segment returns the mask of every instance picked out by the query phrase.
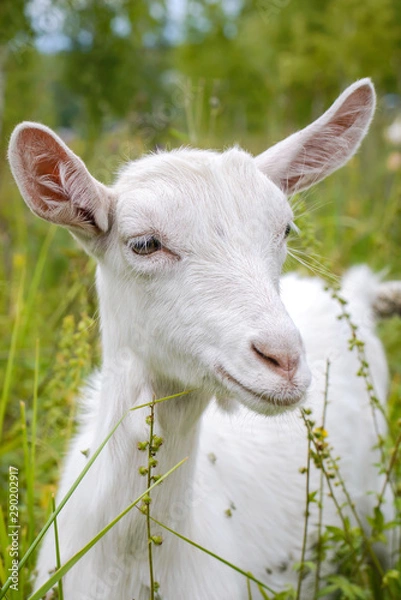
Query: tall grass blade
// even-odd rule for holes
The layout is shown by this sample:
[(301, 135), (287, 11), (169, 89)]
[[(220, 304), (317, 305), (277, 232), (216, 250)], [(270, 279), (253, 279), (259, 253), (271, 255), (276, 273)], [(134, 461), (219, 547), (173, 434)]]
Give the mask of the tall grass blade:
[(17, 343), (20, 329), (21, 319), (23, 307), (23, 295), (25, 279), (25, 268), (22, 272), (17, 294), (14, 325), (12, 330), (11, 341), (7, 363), (4, 382), (0, 404), (0, 441), (1, 441), (3, 430), (3, 424), (11, 386)]
[(306, 496), (305, 501), (305, 507), (304, 530), (300, 563), (298, 576), (298, 580), (296, 600), (301, 600), (301, 595), (302, 583), (304, 578), (305, 562), (306, 551), (308, 536), (309, 513), (310, 499), (310, 482), (311, 460), (311, 440), (309, 435), (308, 437), (307, 456), (306, 479), (306, 487), (305, 492)]
[(247, 588), (248, 600), (252, 600), (252, 593), (251, 586), (251, 582), (249, 578), (247, 578)]
[[(107, 443), (124, 420), (131, 412), (147, 407), (151, 406), (152, 402), (155, 404), (167, 401), (190, 393), (191, 390), (189, 390), (137, 406), (130, 409), (122, 416), (105, 439), (100, 445), (89, 460), (85, 467), (54, 511), (49, 517), (45, 524), (20, 561), (18, 569), (22, 569), (52, 524), (54, 520), (71, 497), (77, 487), (91, 467)], [(12, 582), (11, 576), (9, 577), (0, 591), (0, 600), (4, 597)]]
[(119, 521), (153, 489), (163, 481), (177, 469), (185, 463), (188, 458), (184, 458), (167, 472), (148, 488), (130, 504), (114, 519), (105, 527), (87, 544), (61, 567), (54, 574), (42, 587), (29, 597), (29, 600), (40, 600), (46, 592), (50, 590), (90, 549)]
[(26, 491), (28, 519), (28, 543), (31, 543), (34, 533), (34, 528), (35, 524), (34, 519), (34, 477), (30, 467), (30, 458), (31, 458), (28, 439), (28, 433), (26, 415), (26, 407), (25, 402), (20, 401), (21, 426), (22, 442), (24, 461), (24, 465), (26, 481)]
[(21, 335), (24, 336), (29, 322), (31, 318), (31, 311), (36, 298), (39, 286), (44, 269), (50, 246), (55, 236), (57, 230), (56, 226), (50, 226), (47, 233), (40, 250), (28, 291), (23, 313), (23, 319), (21, 329)]
[(3, 582), (7, 579), (7, 570), (9, 566), (9, 556), (6, 550), (8, 545), (7, 528), (5, 518), (2, 507), (0, 504), (0, 546), (3, 550), (4, 554), (2, 558), (4, 559), (0, 561), (0, 581)]
[[(59, 543), (58, 529), (57, 522), (57, 518), (55, 518), (54, 521), (55, 548), (56, 554), (56, 569), (59, 570), (61, 566), (60, 552)], [(62, 580), (61, 577), (58, 583), (58, 594), (59, 600), (64, 600)], [(52, 512), (54, 513), (56, 509), (55, 500), (54, 494), (52, 494)]]
[(30, 436), (30, 440), (29, 463), (26, 476), (27, 478), (28, 505), (29, 523), (29, 544), (32, 544), (35, 527), (34, 502), (34, 485), (36, 473), (36, 449), (37, 427), (38, 390), (39, 372), (39, 357), (40, 353), (39, 340), (36, 340), (35, 357), (34, 379), (33, 394), (32, 417)]
[[(254, 582), (263, 589), (264, 589), (274, 594), (275, 592), (268, 586), (264, 583), (259, 580), (250, 573), (245, 571), (231, 563), (225, 559), (188, 538), (174, 530), (170, 528), (153, 517), (150, 517), (153, 522), (167, 531), (189, 544), (205, 553), (226, 565), (235, 571), (239, 573), (248, 579)], [(29, 600), (40, 600), (35, 598)]]

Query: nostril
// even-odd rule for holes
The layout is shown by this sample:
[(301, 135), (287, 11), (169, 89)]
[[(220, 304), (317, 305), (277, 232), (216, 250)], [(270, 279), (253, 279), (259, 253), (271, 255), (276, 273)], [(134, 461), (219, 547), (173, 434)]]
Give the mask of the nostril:
[(264, 360), (271, 364), (272, 366), (276, 367), (281, 368), (280, 362), (275, 358), (271, 356), (263, 356), (262, 354), (258, 353), (258, 354), (264, 358)]
[(252, 344), (252, 348), (257, 355), (272, 366), (276, 367), (280, 367), (280, 363), (278, 359), (272, 356), (268, 355), (254, 344)]
[(280, 354), (276, 353), (273, 356), (268, 347), (261, 344), (252, 343), (252, 349), (259, 358), (263, 360), (265, 364), (275, 371), (281, 376), (291, 379), (295, 373), (299, 364), (299, 356), (293, 356), (287, 353)]

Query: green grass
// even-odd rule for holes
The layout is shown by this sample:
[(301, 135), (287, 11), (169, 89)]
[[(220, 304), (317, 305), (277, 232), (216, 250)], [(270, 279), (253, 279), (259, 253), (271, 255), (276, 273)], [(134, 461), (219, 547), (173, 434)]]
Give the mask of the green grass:
[[(9, 465), (19, 469), (19, 490), (20, 558), (29, 555), (20, 572), (19, 592), (7, 591), (9, 600), (24, 600), (29, 594), (38, 537), (44, 523), (53, 527), (56, 513), (52, 504), (64, 452), (74, 428), (76, 412), (75, 397), (85, 378), (99, 361), (98, 323), (94, 285), (94, 264), (77, 247), (68, 234), (34, 218), (22, 202), (5, 165), (0, 165), (0, 238), (3, 250), (0, 269), (0, 376), (2, 383), (0, 394), (0, 470), (2, 481), (7, 483)], [(390, 149), (383, 146), (381, 126), (378, 122), (358, 156), (345, 168), (303, 196), (298, 203), (298, 218), (309, 253), (320, 255), (325, 269), (339, 276), (349, 265), (366, 262), (379, 271), (386, 269), (386, 278), (401, 278), (401, 172), (392, 173), (385, 168)], [(393, 599), (401, 597), (401, 582), (397, 568), (385, 574), (368, 566), (375, 558), (366, 558), (373, 539), (367, 539), (361, 528), (352, 527), (344, 515), (343, 529), (322, 532), (322, 546), (335, 545), (342, 571), (326, 581), (326, 588), (336, 591), (339, 598)], [(392, 435), (386, 445), (386, 454), (391, 457), (391, 447), (398, 449), (401, 389), (401, 320), (395, 318), (380, 325), (379, 330), (388, 355), (390, 370), (390, 386), (388, 412)], [(4, 584), (11, 562), (8, 546), (8, 497), (6, 483), (1, 487), (0, 538), (0, 583)], [(116, 140), (103, 139), (91, 164), (95, 175), (105, 170), (104, 156), (110, 156), (112, 144), (116, 149)], [(318, 456), (316, 424), (309, 424), (311, 431), (311, 459), (321, 461), (322, 478), (333, 468), (330, 456)], [(400, 462), (396, 454), (390, 468), (398, 496), (401, 492)], [(108, 165), (111, 173), (120, 157), (127, 154), (127, 140), (120, 138), (115, 158)], [(267, 598), (274, 596), (259, 583), (258, 593), (249, 590), (250, 597)], [(375, 516), (373, 537), (383, 535), (379, 511)], [(298, 589), (302, 587), (302, 573), (319, 565), (318, 558), (315, 565), (300, 564)], [(255, 152), (263, 149), (265, 141), (253, 138), (248, 144)], [(358, 574), (354, 574), (347, 556), (357, 557), (361, 564)], [(224, 146), (216, 140), (205, 139), (200, 145)], [(298, 598), (294, 589), (275, 598)], [(139, 140), (133, 140), (131, 148), (140, 147)], [(196, 544), (196, 540), (182, 540), (183, 544)], [(251, 581), (256, 579), (250, 574), (244, 574)]]

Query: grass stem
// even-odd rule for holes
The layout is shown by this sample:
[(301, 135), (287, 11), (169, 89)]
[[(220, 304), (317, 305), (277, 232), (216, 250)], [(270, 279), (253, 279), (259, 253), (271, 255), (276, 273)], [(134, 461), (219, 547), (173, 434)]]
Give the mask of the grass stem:
[[(320, 472), (319, 492), (318, 513), (318, 527), (317, 531), (318, 535), (317, 550), (317, 556), (315, 576), (315, 580), (314, 595), (317, 596), (319, 590), (320, 582), (321, 567), (323, 555), (322, 524), (323, 524), (323, 508), (324, 504), (323, 500), (324, 492), (324, 478), (323, 469)], [(322, 420), (321, 428), (324, 432), (326, 425), (326, 421), (330, 372), (330, 360), (327, 359), (326, 364), (325, 379), (324, 398)]]
[(305, 503), (305, 508), (304, 529), (302, 547), (299, 569), (297, 589), (296, 600), (300, 600), (301, 596), (302, 582), (304, 578), (305, 566), (305, 559), (307, 542), (308, 528), (309, 516), (310, 498), (310, 480), (311, 458), (311, 438), (308, 434), (307, 458), (306, 477), (305, 496), (306, 494)]
[[(60, 569), (61, 565), (58, 530), (57, 521), (57, 517), (54, 520), (54, 531), (55, 541), (56, 563), (56, 569)], [(58, 596), (59, 600), (64, 600), (62, 580), (61, 577), (58, 582)], [(55, 512), (56, 510), (55, 499), (54, 494), (52, 494), (52, 511)]]
[[(150, 589), (150, 600), (155, 600), (155, 586), (153, 560), (153, 544), (151, 535), (150, 506), (150, 502), (147, 506), (146, 518), (147, 534), (148, 558), (149, 567)], [(152, 460), (152, 446), (154, 431), (154, 416), (155, 398), (153, 398), (150, 408), (150, 417), (149, 421), (150, 427), (148, 450), (148, 462), (147, 485), (148, 490), (151, 486), (152, 480), (152, 470), (151, 466)]]
[(263, 582), (259, 580), (250, 573), (245, 571), (233, 564), (223, 558), (215, 553), (209, 550), (192, 540), (183, 535), (157, 520), (153, 517), (150, 517), (152, 521), (162, 528), (189, 544), (219, 561), (226, 565), (235, 571), (239, 573), (245, 577), (249, 580), (254, 582), (263, 589), (264, 589), (273, 594), (275, 594), (274, 590), (268, 586)]

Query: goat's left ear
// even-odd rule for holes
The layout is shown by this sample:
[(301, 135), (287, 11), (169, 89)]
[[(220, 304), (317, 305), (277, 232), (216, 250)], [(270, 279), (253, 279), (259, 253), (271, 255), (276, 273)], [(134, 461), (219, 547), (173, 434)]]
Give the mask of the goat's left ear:
[(307, 127), (283, 140), (255, 158), (258, 168), (264, 173), (279, 187), (288, 195), (311, 186), (342, 166), (354, 155), (367, 132), (375, 109), (376, 97), (373, 85), (369, 79), (363, 79), (356, 82), (345, 90), (328, 110), (318, 119)]
[(109, 230), (112, 198), (112, 191), (92, 177), (81, 159), (73, 153), (51, 129), (37, 123), (24, 122), (16, 127), (11, 137), (8, 154), (11, 170), (25, 202), (36, 215), (46, 220), (68, 228), (83, 242), (97, 238)]

